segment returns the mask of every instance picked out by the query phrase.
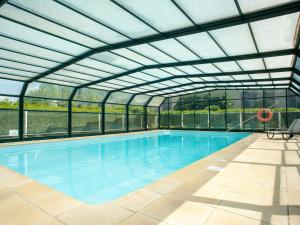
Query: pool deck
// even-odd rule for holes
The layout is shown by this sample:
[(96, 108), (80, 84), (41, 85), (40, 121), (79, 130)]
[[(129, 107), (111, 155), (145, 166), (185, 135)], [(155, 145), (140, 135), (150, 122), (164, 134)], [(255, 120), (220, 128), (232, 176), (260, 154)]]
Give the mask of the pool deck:
[(265, 225), (269, 224), (280, 225), (300, 225), (300, 137), (285, 141), (280, 139), (268, 140), (264, 134), (253, 134), (217, 152), (147, 186), (109, 203), (94, 205), (85, 204), (38, 183), (26, 177), (0, 166), (0, 225), (7, 225), (150, 225), (240, 225)]

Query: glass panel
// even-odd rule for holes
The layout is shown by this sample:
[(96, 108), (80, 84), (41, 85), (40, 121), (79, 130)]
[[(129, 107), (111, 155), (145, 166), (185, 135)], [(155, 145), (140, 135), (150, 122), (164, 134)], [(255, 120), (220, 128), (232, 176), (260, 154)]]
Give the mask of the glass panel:
[(74, 88), (69, 87), (51, 84), (34, 82), (32, 83), (30, 83), (27, 89), (25, 94), (26, 96), (43, 97), (51, 98), (64, 99), (68, 99), (73, 89)]
[(269, 74), (265, 73), (260, 73), (262, 74), (250, 74), (250, 77), (253, 79), (268, 79), (269, 78)]
[(196, 60), (199, 59), (197, 56), (190, 51), (177, 41), (174, 39), (166, 39), (168, 40), (164, 40), (151, 43), (151, 44), (155, 46), (169, 55), (180, 61)]
[(244, 93), (245, 98), (262, 98), (263, 96), (263, 90), (245, 90)]
[(116, 132), (125, 131), (126, 129), (126, 116), (122, 114), (106, 114), (105, 117), (105, 131), (108, 132)]
[(282, 89), (283, 90), (264, 90), (264, 97), (282, 97), (286, 96), (286, 90)]
[(294, 13), (286, 15), (272, 18), (251, 23), (253, 31), (259, 50), (262, 52), (272, 51), (277, 50), (293, 48), (294, 46), (294, 36), (297, 24), (299, 13)]
[(286, 3), (291, 2), (296, 0), (293, 0), (256, 0), (250, 0), (252, 1), (246, 0), (238, 0), (240, 6), (243, 12), (244, 13), (248, 13), (254, 11), (262, 10), (263, 9), (272, 7)]
[(243, 97), (243, 91), (241, 90), (226, 90), (226, 93), (227, 99), (242, 99)]
[(252, 39), (250, 31), (247, 25), (248, 24), (242, 24), (244, 25), (233, 26), (211, 31), (210, 32), (215, 39), (223, 49), (228, 55), (240, 55), (245, 54), (256, 53), (256, 51), (254, 43)]
[[(15, 20), (30, 26), (34, 23), (34, 27), (39, 29), (53, 34), (62, 37), (63, 33), (63, 37), (69, 40), (79, 43), (83, 43), (88, 46), (92, 48), (95, 48), (103, 45), (104, 44), (94, 39), (73, 31), (69, 29), (63, 27), (42, 18), (34, 15), (25, 11), (19, 9), (9, 4), (5, 4), (1, 9), (1, 14), (5, 16), (6, 17), (11, 18)], [(38, 13), (43, 12), (45, 11), (45, 7), (38, 12)], [(24, 5), (27, 9), (28, 4)], [(46, 10), (47, 12), (47, 18), (48, 16), (48, 10)]]
[(243, 100), (237, 100), (227, 99), (227, 129), (234, 130), (243, 130)]
[(242, 68), (242, 69), (247, 71), (252, 70), (258, 70), (265, 69), (263, 62), (263, 60), (261, 59), (252, 59), (250, 60), (243, 60), (237, 61), (238, 63)]
[(0, 139), (5, 138), (9, 138), (16, 137), (18, 136), (19, 128), (19, 110), (18, 112), (19, 104), (19, 98), (16, 97), (0, 96), (0, 125), (1, 123), (0, 130)]
[(159, 108), (157, 107), (147, 107), (147, 121), (148, 125), (147, 123), (149, 129), (154, 129), (158, 128), (158, 118), (159, 120), (158, 116)]
[(109, 97), (107, 101), (109, 103), (114, 103), (127, 104), (127, 103), (132, 95), (133, 94), (130, 94), (122, 92), (116, 92), (112, 93)]
[(24, 109), (27, 110), (33, 110), (52, 111), (67, 111), (68, 107), (67, 106), (67, 101), (53, 100), (37, 98), (33, 98), (27, 97), (24, 100)]
[(152, 99), (148, 105), (149, 106), (160, 106), (165, 99), (164, 97), (156, 97), (152, 98)]
[(193, 128), (195, 127), (194, 120), (194, 95), (185, 95), (187, 96), (183, 97), (182, 96), (183, 102), (181, 102), (181, 106), (180, 107), (182, 115), (182, 127), (185, 128)]
[[(71, 42), (49, 35), (36, 30), (23, 26), (13, 22), (0, 18), (0, 26), (2, 29), (2, 33), (10, 37), (13, 37), (17, 39), (25, 41), (29, 41), (32, 43), (45, 47), (50, 47), (58, 51), (62, 51), (66, 53), (71, 54), (77, 55), (82, 53), (88, 50), (88, 49), (79, 45), (71, 43)], [(30, 37), (29, 40), (24, 37)], [(2, 8), (1, 11), (2, 13)]]
[(201, 57), (204, 58), (211, 58), (222, 57), (226, 55), (222, 52), (222, 51), (217, 45), (210, 37), (207, 33), (197, 33), (199, 34), (195, 34), (179, 37), (178, 40), (179, 40), (196, 53)]
[[(45, 12), (47, 17), (49, 17), (57, 21), (62, 21), (67, 26), (85, 33), (98, 39), (100, 36), (102, 40), (109, 43), (114, 43), (127, 40), (125, 36), (119, 34), (106, 27), (101, 25), (95, 21), (91, 20), (84, 16), (71, 10), (66, 7), (51, 1), (43, 2), (45, 1), (32, 1), (29, 3), (25, 0), (20, 0), (19, 2), (26, 7), (28, 7), (41, 13)], [(62, 4), (66, 4), (72, 7), (76, 8), (76, 10), (81, 11), (87, 7), (93, 8), (95, 11), (97, 8), (97, 15), (88, 15), (92, 17), (99, 15), (99, 10), (103, 9), (103, 7), (95, 7), (95, 4), (100, 4), (100, 2), (94, 0), (91, 4), (86, 4), (85, 5), (86, 1), (69, 1), (69, 3), (62, 2)], [(105, 2), (101, 2), (102, 6)]]
[(214, 90), (216, 91), (211, 91), (210, 94), (210, 99), (214, 101), (217, 100), (221, 100), (225, 98), (225, 91), (223, 90)]
[(295, 119), (299, 119), (300, 117), (300, 97), (298, 96), (289, 96), (287, 102), (287, 115), (288, 121), (287, 127), (289, 127)]
[(161, 105), (160, 110), (160, 124), (161, 128), (167, 128), (169, 125), (169, 118), (168, 113), (169, 107), (169, 103), (168, 99)]
[[(22, 54), (16, 53), (14, 52), (1, 49), (0, 50), (0, 58), (9, 60), (13, 60), (16, 61), (30, 64), (40, 66), (49, 68), (54, 67), (58, 65), (58, 63), (51, 61), (38, 58), (29, 56)], [(0, 41), (1, 43), (1, 38)]]
[(184, 72), (188, 74), (201, 74), (203, 73), (194, 67), (192, 66), (179, 66), (175, 68), (179, 69)]
[(0, 74), (5, 74), (14, 75), (18, 76), (31, 78), (36, 76), (39, 74), (37, 73), (30, 72), (17, 70), (16, 69), (12, 69), (8, 68), (0, 67)]
[(130, 131), (137, 130), (143, 130), (144, 128), (144, 115), (142, 114), (132, 114), (134, 115), (129, 115), (129, 129)]
[(44, 134), (63, 133), (67, 133), (67, 112), (63, 112), (37, 111), (25, 111), (25, 126), (24, 135), (27, 136)]
[(93, 113), (81, 113), (75, 112), (77, 113), (72, 113), (72, 132), (100, 132), (101, 134), (101, 114)]
[(18, 41), (14, 40), (1, 36), (0, 37), (0, 46), (3, 48), (14, 51), (22, 53), (29, 54), (28, 53), (35, 56), (40, 57), (47, 59), (52, 60), (57, 63), (71, 59), (72, 57), (69, 55), (64, 54), (38, 47)]
[[(68, 3), (72, 4), (76, 7), (85, 11), (89, 15), (107, 25), (125, 34), (134, 38), (147, 36), (155, 33), (155, 31), (128, 13), (112, 2), (110, 1), (89, 0), (89, 4), (86, 4), (86, 0), (76, 0), (78, 1), (71, 0), (67, 0)], [(115, 34), (114, 41), (115, 42), (119, 40), (123, 36)]]
[(35, 66), (27, 65), (23, 63), (14, 62), (6, 60), (0, 59), (0, 66), (3, 67), (7, 67), (9, 68), (21, 70), (28, 71), (35, 73), (41, 73), (47, 70), (46, 68), (38, 67), (40, 66)]
[[(263, 108), (263, 99), (261, 98), (257, 98), (255, 99), (244, 99), (244, 113), (245, 119), (244, 117), (245, 122), (244, 125), (246, 130), (258, 130), (262, 129), (263, 125), (257, 120), (257, 116), (256, 115), (258, 111), (262, 108)], [(256, 91), (252, 92), (249, 90), (245, 90), (245, 96), (249, 97), (249, 94), (257, 93)], [(262, 97), (262, 95), (259, 96)]]
[(96, 102), (102, 102), (107, 93), (107, 92), (99, 90), (87, 88), (81, 88), (79, 89), (78, 89), (74, 97), (74, 100), (76, 100), (91, 101)]
[(81, 65), (93, 68), (115, 74), (115, 73), (119, 73), (124, 72), (124, 69), (111, 65), (107, 64), (109, 63), (104, 63), (94, 59), (89, 58), (85, 58), (77, 63), (79, 65)]
[(241, 71), (240, 67), (237, 64), (237, 63), (230, 61), (232, 62), (225, 62), (215, 63), (216, 66), (224, 72), (230, 72), (237, 71)]
[(173, 59), (167, 55), (158, 50), (151, 46), (147, 44), (141, 44), (143, 45), (138, 45), (130, 47), (128, 48), (146, 56), (154, 60), (154, 59), (160, 63), (164, 63), (175, 62), (177, 61)]
[(0, 94), (15, 95), (19, 95), (23, 86), (23, 82), (15, 81), (10, 80), (0, 79)]
[(105, 113), (123, 114), (126, 113), (126, 107), (125, 105), (115, 104), (105, 104)]
[[(264, 98), (264, 107), (267, 108), (271, 108), (271, 109), (273, 113), (273, 117), (271, 121), (267, 124), (267, 127), (270, 129), (279, 129), (286, 128), (286, 97), (281, 97), (275, 96), (277, 97), (272, 97)], [(265, 93), (271, 91), (273, 90), (265, 90)], [(281, 91), (279, 90), (274, 90), (277, 91)]]
[(140, 1), (132, 0), (118, 0), (123, 6), (133, 12), (134, 14), (143, 19), (159, 30), (162, 31), (167, 31), (176, 29), (184, 27), (191, 26), (192, 24), (176, 7), (172, 2), (166, 1), (158, 1), (138, 0)]
[(271, 57), (265, 58), (265, 62), (268, 69), (277, 68), (292, 67), (293, 60), (294, 56), (292, 55), (288, 55), (290, 56), (283, 56)]
[[(208, 129), (209, 127), (209, 102), (203, 101), (205, 102), (195, 102), (195, 128), (202, 129)], [(198, 97), (197, 100), (199, 99)], [(200, 94), (199, 92), (198, 94)]]
[(170, 102), (169, 109), (169, 122), (170, 128), (181, 128), (182, 126), (182, 120), (181, 109), (180, 102), (174, 103), (175, 102)]
[(108, 52), (102, 52), (104, 53), (99, 53), (91, 56), (91, 58), (102, 61), (103, 62), (114, 65), (119, 66), (123, 68), (129, 69), (133, 69), (138, 67), (140, 66), (139, 64), (124, 58), (112, 53)]
[(280, 72), (276, 73), (271, 73), (271, 78), (290, 78), (291, 76), (291, 72)]
[(101, 107), (100, 103), (83, 102), (77, 101), (73, 101), (72, 104), (72, 112), (81, 112), (96, 113), (100, 113), (101, 111)]
[(210, 104), (210, 128), (215, 129), (225, 129), (225, 101), (211, 101)]
[(202, 0), (176, 0), (176, 1), (183, 9), (197, 24), (201, 24), (204, 23), (234, 16), (238, 16), (238, 12), (237, 9), (233, 0), (208, 0), (210, 1)]
[(144, 65), (151, 65), (156, 64), (155, 61), (151, 60), (150, 59), (143, 56), (134, 52), (134, 51), (127, 49), (120, 49), (116, 50), (111, 51), (115, 53), (116, 53), (125, 57), (131, 59)]
[(135, 96), (131, 103), (133, 105), (145, 105), (145, 104), (148, 100), (150, 97), (151, 96), (143, 95), (139, 95)]
[(207, 73), (218, 73), (221, 71), (214, 66), (215, 65), (209, 64), (202, 64), (200, 65), (195, 65), (195, 67), (196, 67), (202, 71), (202, 72)]

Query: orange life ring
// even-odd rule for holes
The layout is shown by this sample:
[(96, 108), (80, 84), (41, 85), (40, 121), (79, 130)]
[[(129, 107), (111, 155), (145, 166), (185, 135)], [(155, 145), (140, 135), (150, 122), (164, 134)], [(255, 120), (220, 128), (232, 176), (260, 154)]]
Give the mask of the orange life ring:
[[(260, 122), (270, 122), (273, 116), (273, 114), (271, 110), (262, 108), (262, 109), (259, 110), (257, 114), (257, 117)], [(266, 115), (266, 117), (263, 117), (264, 112)]]

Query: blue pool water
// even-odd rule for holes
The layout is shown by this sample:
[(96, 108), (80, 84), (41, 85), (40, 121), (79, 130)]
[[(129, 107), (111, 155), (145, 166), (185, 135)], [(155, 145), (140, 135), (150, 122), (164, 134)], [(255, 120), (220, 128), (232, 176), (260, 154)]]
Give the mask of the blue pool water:
[(160, 131), (156, 133), (130, 134), (122, 136), (116, 136), (88, 139), (34, 144), (22, 145), (0, 148), (0, 164), (40, 182), (77, 199), (91, 204), (109, 201), (117, 198), (127, 193), (131, 192), (192, 163), (233, 143), (249, 135), (249, 133), (202, 132), (194, 131)]

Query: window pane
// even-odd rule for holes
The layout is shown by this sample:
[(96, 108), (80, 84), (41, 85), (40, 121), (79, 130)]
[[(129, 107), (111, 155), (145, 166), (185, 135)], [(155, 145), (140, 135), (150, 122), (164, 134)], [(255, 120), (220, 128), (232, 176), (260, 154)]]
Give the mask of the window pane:
[[(258, 98), (254, 99), (245, 99), (244, 102), (244, 113), (245, 119), (244, 117), (245, 122), (244, 125), (246, 130), (261, 130), (262, 128), (262, 124), (257, 120), (257, 116), (256, 115), (258, 111), (262, 108), (263, 108), (263, 99), (261, 98)], [(246, 89), (245, 92), (245, 96), (249, 97), (248, 96), (249, 92), (248, 90), (246, 94)]]
[(222, 51), (207, 33), (197, 33), (199, 34), (195, 34), (179, 37), (178, 39), (196, 53), (201, 57), (204, 58), (213, 58), (225, 56), (225, 55)]
[(148, 106), (160, 106), (160, 104), (166, 99), (163, 97), (153, 97)]
[[(271, 121), (267, 124), (267, 127), (273, 129), (281, 129), (286, 128), (286, 98), (284, 97), (280, 97), (276, 96), (278, 97), (272, 97), (264, 98), (264, 108), (271, 108), (271, 109), (273, 113), (273, 117)], [(265, 93), (271, 91), (273, 90), (265, 90)], [(274, 90), (277, 91), (281, 91), (279, 90)]]
[(295, 119), (299, 119), (300, 117), (300, 97), (298, 96), (290, 96), (288, 97), (287, 108), (287, 115), (288, 121), (287, 127), (289, 127)]
[(240, 6), (243, 12), (244, 13), (248, 13), (254, 11), (262, 10), (263, 9), (272, 7), (286, 3), (294, 1), (294, 0), (257, 0), (250, 0), (252, 1), (246, 0), (238, 0)]
[(101, 111), (101, 107), (99, 102), (99, 104), (97, 103), (83, 102), (77, 101), (73, 101), (72, 104), (72, 112), (83, 112), (96, 113), (100, 113)]
[(162, 105), (160, 108), (160, 124), (161, 128), (167, 128), (169, 123), (169, 118), (168, 113), (169, 107), (169, 103), (168, 98)]
[(51, 84), (34, 82), (35, 83), (30, 83), (26, 91), (26, 96), (43, 97), (51, 98), (64, 99), (68, 99), (73, 89), (74, 88), (69, 87)]
[(67, 133), (67, 112), (57, 112), (31, 111), (25, 111), (25, 126), (24, 135), (33, 135), (57, 133)]
[(112, 132), (125, 131), (126, 129), (126, 116), (122, 114), (106, 114), (105, 117), (105, 131), (108, 132)]
[(0, 79), (0, 86), (1, 86), (0, 90), (0, 94), (15, 95), (19, 95), (23, 86), (23, 82), (14, 81), (10, 80)]
[(211, 31), (210, 32), (212, 35), (223, 49), (228, 55), (240, 55), (245, 54), (256, 53), (256, 51), (254, 43), (252, 39), (250, 31), (247, 25), (243, 24), (244, 25), (233, 26)]
[(203, 102), (195, 102), (195, 128), (202, 129), (208, 129), (209, 127), (209, 102), (205, 102), (207, 101)]
[(237, 9), (233, 0), (196, 0), (198, 1), (192, 0), (176, 0), (176, 1), (191, 17), (197, 24), (201, 24), (204, 23), (234, 16), (238, 16), (238, 13)]
[(180, 128), (182, 124), (182, 120), (180, 107), (180, 102), (170, 102), (169, 107), (169, 122), (170, 128)]
[(27, 110), (32, 110), (51, 111), (67, 111), (68, 107), (67, 106), (67, 101), (51, 100), (47, 99), (43, 99), (26, 97), (24, 100), (24, 109)]
[(237, 100), (227, 99), (227, 129), (234, 130), (243, 130), (243, 101), (241, 100)]
[(131, 114), (133, 115), (129, 115), (129, 130), (133, 131), (134, 130), (143, 130), (144, 128), (144, 115), (142, 114)]
[(87, 88), (82, 88), (78, 89), (74, 97), (74, 100), (90, 101), (97, 102), (102, 102), (103, 99), (106, 95), (107, 93), (108, 92), (95, 89)]
[(192, 24), (176, 7), (172, 2), (168, 1), (158, 1), (138, 0), (140, 1), (132, 0), (118, 0), (124, 7), (128, 9), (141, 18), (145, 20), (160, 31), (167, 31), (176, 29), (184, 27), (191, 26)]
[(74, 112), (76, 113), (72, 113), (72, 132), (101, 132), (101, 114), (93, 113), (84, 113)]
[(132, 95), (127, 93), (121, 92), (115, 92), (113, 93), (109, 96), (109, 97), (107, 101), (109, 103), (114, 103), (127, 104), (127, 103)]
[(0, 97), (0, 139), (3, 138), (7, 138), (16, 137), (18, 136), (19, 128), (19, 110), (18, 112), (19, 104), (19, 99), (15, 97), (1, 96)]
[(251, 25), (259, 50), (262, 52), (272, 51), (277, 50), (293, 48), (294, 46), (294, 37), (297, 23), (298, 19), (299, 13), (295, 13), (286, 15), (272, 18), (251, 23)]
[(210, 102), (210, 128), (215, 129), (225, 129), (225, 101), (215, 101)]
[(105, 104), (105, 113), (113, 113), (122, 114), (126, 113), (126, 107), (125, 105), (113, 104)]

